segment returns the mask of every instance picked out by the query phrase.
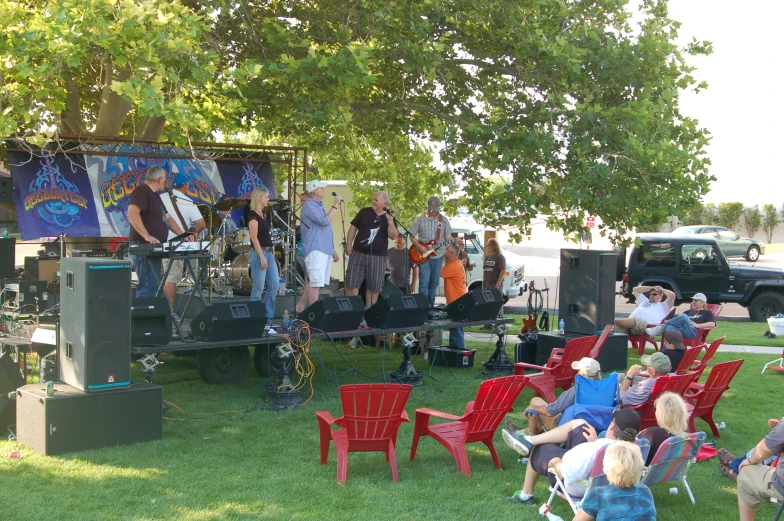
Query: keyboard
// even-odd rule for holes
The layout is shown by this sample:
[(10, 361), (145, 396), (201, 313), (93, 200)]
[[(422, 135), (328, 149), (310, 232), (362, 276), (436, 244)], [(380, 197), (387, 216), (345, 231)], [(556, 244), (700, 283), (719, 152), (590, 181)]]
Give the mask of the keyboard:
[(132, 255), (138, 255), (154, 257), (191, 256), (209, 255), (210, 241), (206, 240), (201, 241), (152, 244), (145, 243), (129, 244), (129, 253)]

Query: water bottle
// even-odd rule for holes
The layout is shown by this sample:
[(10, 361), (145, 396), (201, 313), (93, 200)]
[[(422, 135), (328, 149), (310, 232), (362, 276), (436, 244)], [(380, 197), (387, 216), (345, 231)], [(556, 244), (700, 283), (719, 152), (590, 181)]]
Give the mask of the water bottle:
[(3, 230), (3, 238), (7, 238), (9, 237), (8, 230), (9, 229), (5, 228)]
[(291, 324), (289, 311), (288, 309), (284, 310), (284, 311), (282, 319), (283, 319), (283, 325), (284, 329), (290, 329)]
[(719, 430), (723, 430), (726, 429), (726, 425), (725, 422), (722, 421), (721, 423), (717, 425), (717, 427)]
[(679, 488), (673, 487), (669, 489), (669, 493), (672, 495), (677, 495), (678, 493), (678, 489)]
[(278, 294), (281, 295), (285, 295), (286, 289), (286, 282), (285, 278), (280, 278), (279, 281), (279, 287)]
[(230, 288), (227, 292), (227, 297), (229, 298), (233, 298), (233, 290), (231, 289)]
[(559, 333), (560, 335), (564, 335), (565, 333), (565, 324), (563, 319), (560, 319), (559, 322), (558, 327), (559, 325)]

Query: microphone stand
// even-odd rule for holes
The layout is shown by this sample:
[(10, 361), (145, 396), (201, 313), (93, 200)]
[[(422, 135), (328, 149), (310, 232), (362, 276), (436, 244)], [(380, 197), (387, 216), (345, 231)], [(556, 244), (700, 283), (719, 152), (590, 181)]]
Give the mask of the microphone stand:
[[(410, 284), (411, 286), (409, 268), (410, 270), (410, 259), (408, 253), (408, 238), (411, 237), (411, 234), (407, 227), (403, 224), (393, 215), (392, 215), (395, 226), (403, 229), (404, 236), (406, 240), (406, 252), (404, 260), (405, 279), (407, 288), (410, 288)], [(409, 289), (409, 293), (411, 293), (410, 289)]]
[(343, 266), (342, 266), (344, 278), (343, 285), (344, 283), (344, 296), (346, 291), (346, 283), (347, 273), (346, 258), (347, 242), (345, 224), (345, 209), (344, 205), (345, 201), (341, 200), (339, 205), (340, 209), (342, 226), (342, 240), (343, 252), (341, 256), (342, 258)]

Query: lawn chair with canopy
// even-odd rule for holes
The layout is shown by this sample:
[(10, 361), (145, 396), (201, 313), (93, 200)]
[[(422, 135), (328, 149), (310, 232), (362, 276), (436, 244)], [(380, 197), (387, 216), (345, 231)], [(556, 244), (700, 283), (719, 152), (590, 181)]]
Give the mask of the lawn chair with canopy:
[(675, 481), (681, 481), (689, 496), (692, 503), (696, 503), (686, 478), (690, 466), (696, 462), (697, 455), (705, 440), (706, 436), (705, 432), (697, 432), (682, 436), (672, 436), (662, 443), (648, 466), (644, 469), (641, 483), (650, 487), (658, 484)]

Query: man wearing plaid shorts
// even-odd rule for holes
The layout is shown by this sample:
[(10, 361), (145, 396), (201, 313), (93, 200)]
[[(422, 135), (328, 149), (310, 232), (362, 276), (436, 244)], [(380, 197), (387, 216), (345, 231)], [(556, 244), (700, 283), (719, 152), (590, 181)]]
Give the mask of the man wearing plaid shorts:
[(388, 195), (384, 192), (377, 192), (370, 207), (361, 209), (351, 223), (347, 236), (347, 244), (346, 253), (349, 257), (346, 279), (346, 295), (351, 296), (357, 296), (362, 282), (366, 282), (367, 289), (365, 299), (366, 307), (372, 306), (377, 300), (384, 283), (384, 276), (387, 263), (387, 251), (390, 239), (396, 239), (398, 234), (391, 211), (385, 211), (389, 204)]

